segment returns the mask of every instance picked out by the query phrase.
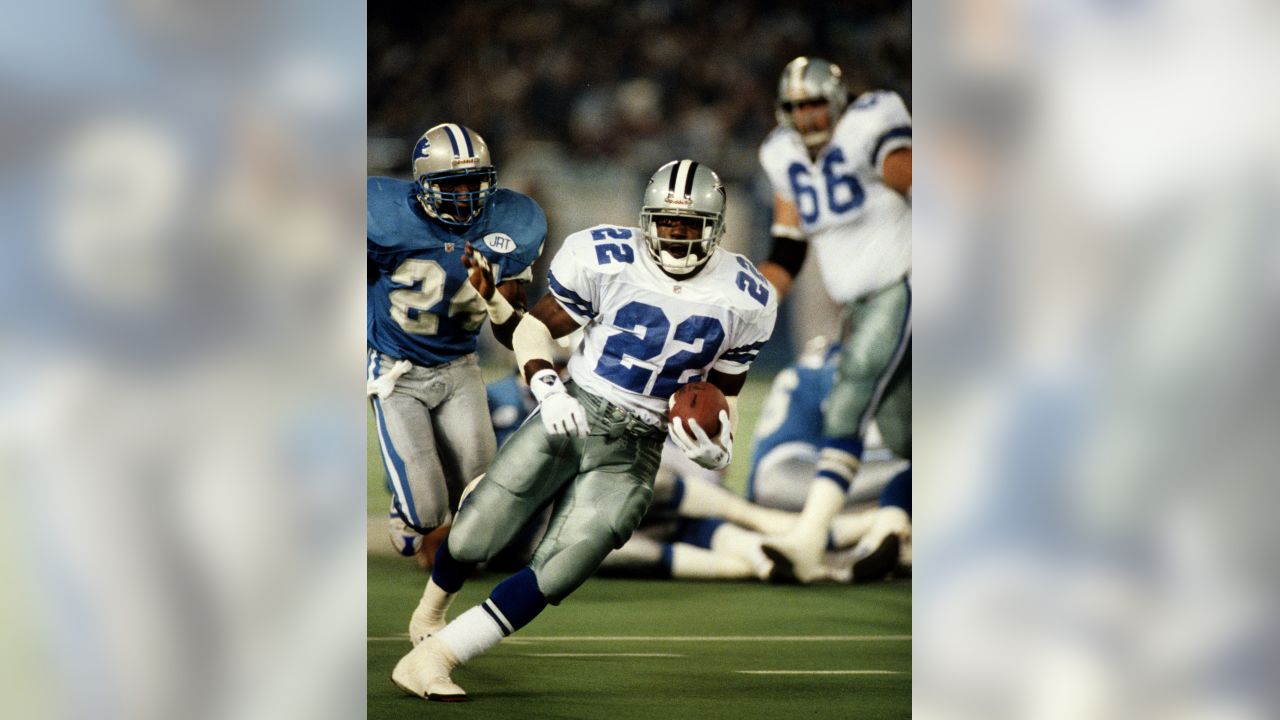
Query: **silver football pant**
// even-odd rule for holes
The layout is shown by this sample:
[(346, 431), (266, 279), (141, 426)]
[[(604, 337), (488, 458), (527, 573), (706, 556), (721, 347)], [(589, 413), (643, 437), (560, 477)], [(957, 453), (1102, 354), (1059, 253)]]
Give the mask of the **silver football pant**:
[[(424, 533), (451, 521), (462, 491), (470, 481), (484, 472), (496, 453), (495, 438), (490, 419), (485, 387), (476, 355), (471, 354), (448, 363), (432, 367), (414, 366), (396, 381), (394, 391), (384, 400), (371, 395), (381, 454), (391, 485), (395, 507), (407, 524)], [(371, 350), (368, 362), (370, 379), (387, 372), (396, 361)]]

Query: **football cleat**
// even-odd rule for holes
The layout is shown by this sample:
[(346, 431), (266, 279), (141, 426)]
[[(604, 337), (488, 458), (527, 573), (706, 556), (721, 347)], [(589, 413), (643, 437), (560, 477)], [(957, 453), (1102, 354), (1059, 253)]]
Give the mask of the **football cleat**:
[(777, 538), (765, 542), (762, 546), (762, 552), (773, 564), (768, 576), (770, 582), (786, 584), (808, 584), (814, 582), (840, 579), (824, 562), (825, 558), (824, 546), (820, 545), (811, 546), (807, 543), (794, 545), (787, 543), (785, 539)]
[(393, 499), (388, 516), (388, 522), (389, 536), (393, 547), (399, 555), (411, 557), (417, 554), (422, 547), (424, 536), (407, 525), (396, 509)]
[(467, 701), (467, 693), (450, 679), (450, 674), (459, 663), (458, 658), (440, 639), (432, 637), (417, 645), (396, 664), (391, 677), (394, 684), (406, 693), (431, 701), (448, 702)]

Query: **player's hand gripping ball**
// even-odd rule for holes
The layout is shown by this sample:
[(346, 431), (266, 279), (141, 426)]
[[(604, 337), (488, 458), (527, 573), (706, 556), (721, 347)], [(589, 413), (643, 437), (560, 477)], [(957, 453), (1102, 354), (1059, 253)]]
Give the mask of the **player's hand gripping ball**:
[(683, 387), (669, 399), (670, 434), (673, 441), (690, 460), (705, 468), (719, 471), (731, 463), (733, 442), (728, 411), (728, 403), (720, 390), (710, 383), (698, 382)]
[(678, 417), (685, 419), (685, 428), (688, 428), (687, 420), (692, 419), (697, 421), (699, 426), (712, 438), (720, 433), (720, 412), (729, 410), (727, 400), (719, 388), (708, 382), (694, 382), (681, 387), (670, 397), (668, 418), (673, 421)]

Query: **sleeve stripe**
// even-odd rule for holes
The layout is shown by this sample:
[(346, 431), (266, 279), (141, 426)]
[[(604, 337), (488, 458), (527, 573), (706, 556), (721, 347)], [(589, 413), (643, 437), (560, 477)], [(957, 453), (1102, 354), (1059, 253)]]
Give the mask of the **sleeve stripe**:
[(758, 350), (767, 342), (762, 340), (757, 342), (733, 348), (726, 351), (726, 354), (731, 353), (737, 353)]
[(549, 288), (558, 301), (568, 309), (588, 318), (594, 318), (596, 313), (589, 302), (573, 291), (564, 286), (555, 278), (554, 274), (549, 272), (548, 277)]
[(720, 356), (720, 359), (731, 362), (746, 363), (753, 361), (758, 354), (753, 352), (751, 353), (726, 353)]
[(877, 166), (877, 160), (882, 149), (888, 142), (900, 138), (911, 138), (912, 134), (912, 130), (910, 126), (900, 126), (889, 130), (880, 136), (875, 145), (870, 157), (870, 162), (873, 167)]

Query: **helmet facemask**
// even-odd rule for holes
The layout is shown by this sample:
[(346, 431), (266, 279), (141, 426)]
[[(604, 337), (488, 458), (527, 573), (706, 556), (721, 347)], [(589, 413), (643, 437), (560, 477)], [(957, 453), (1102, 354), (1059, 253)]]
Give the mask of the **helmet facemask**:
[[(654, 208), (644, 208), (641, 213), (641, 224), (650, 256), (668, 273), (679, 276), (691, 274), (709, 260), (723, 233), (723, 222), (721, 216), (693, 211), (672, 211)], [(659, 221), (666, 218), (678, 218), (687, 222), (691, 220), (698, 229), (694, 238), (661, 237), (659, 233)]]
[[(419, 188), (419, 199), (427, 214), (445, 224), (456, 226), (469, 226), (479, 219), (488, 201), (496, 191), (496, 172), (492, 166), (421, 175), (417, 180)], [(458, 185), (473, 185), (476, 189), (471, 190), (454, 190)]]

